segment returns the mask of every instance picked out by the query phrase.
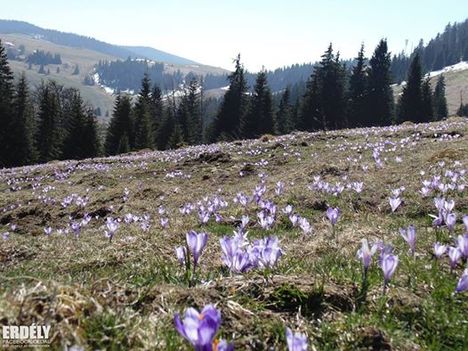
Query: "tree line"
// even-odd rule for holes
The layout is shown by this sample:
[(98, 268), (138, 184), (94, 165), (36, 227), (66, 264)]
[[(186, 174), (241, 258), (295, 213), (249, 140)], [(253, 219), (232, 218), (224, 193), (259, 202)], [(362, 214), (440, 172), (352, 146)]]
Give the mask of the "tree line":
[[(422, 122), (436, 120), (447, 116), (444, 77), (440, 77), (433, 92), (429, 81), (423, 77), (419, 55), (414, 56), (408, 74), (407, 82), (395, 107), (391, 82), (391, 59), (386, 40), (382, 38), (369, 59), (365, 57), (364, 46), (360, 48), (353, 66), (348, 68), (330, 44), (304, 86), (290, 86), (278, 94), (273, 94), (269, 86), (267, 72), (263, 70), (256, 75), (254, 87), (250, 90), (240, 55), (234, 61), (235, 69), (228, 77), (228, 87), (217, 111), (203, 95), (202, 83), (194, 77), (184, 85), (182, 92), (173, 90), (170, 94), (164, 96), (158, 84), (153, 84), (149, 75), (144, 74), (138, 95), (133, 97), (123, 93), (117, 96), (112, 115), (101, 147), (94, 111), (85, 105), (78, 91), (64, 88), (53, 82), (43, 83), (33, 94), (29, 91), (24, 75), (15, 87), (5, 52), (1, 45), (0, 76), (0, 105), (1, 125), (6, 125), (0, 136), (6, 146), (1, 150), (1, 166), (15, 166), (58, 159), (77, 159), (101, 155), (113, 155), (145, 149), (167, 149), (210, 142), (254, 138), (267, 134), (284, 134), (295, 130), (314, 131), (358, 127), (383, 126), (404, 121)], [(207, 118), (207, 110), (214, 114), (213, 118)]]
[(29, 88), (24, 73), (15, 85), (13, 74), (9, 66), (6, 53), (0, 41), (0, 126), (0, 139), (2, 146), (0, 150), (0, 167), (11, 167), (46, 162), (59, 159), (80, 159), (98, 156), (100, 149), (97, 124), (93, 109), (85, 105), (78, 90), (66, 88), (51, 81), (41, 84), (34, 92)]
[(399, 83), (406, 78), (406, 74), (415, 55), (419, 56), (420, 61), (423, 73), (431, 71), (436, 71), (448, 66), (455, 64), (461, 61), (468, 61), (468, 19), (460, 23), (448, 24), (442, 33), (438, 33), (436, 37), (432, 39), (425, 46), (422, 38), (417, 46), (409, 56), (402, 52), (392, 58), (392, 75), (395, 81)]

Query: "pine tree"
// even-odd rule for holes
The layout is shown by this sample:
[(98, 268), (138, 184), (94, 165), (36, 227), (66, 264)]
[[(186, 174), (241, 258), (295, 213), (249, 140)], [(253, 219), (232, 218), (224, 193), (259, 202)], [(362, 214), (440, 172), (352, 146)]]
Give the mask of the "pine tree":
[(7, 58), (7, 54), (0, 40), (0, 144), (2, 145), (0, 148), (0, 167), (6, 167), (9, 162), (10, 154), (12, 151), (7, 142), (7, 138), (9, 133), (8, 128), (11, 123), (12, 115), (11, 107), (13, 95), (13, 74), (9, 66)]
[(192, 79), (189, 84), (182, 99), (178, 109), (178, 123), (181, 130), (182, 139), (192, 145), (201, 143), (202, 139), (202, 128), (201, 105), (201, 100), (200, 87), (196, 79)]
[(157, 146), (158, 144), (157, 139), (157, 135), (159, 127), (162, 122), (163, 115), (163, 111), (162, 92), (158, 85), (154, 85), (151, 95), (151, 114), (150, 112), (151, 117), (152, 133), (154, 137), (153, 145)]
[(98, 133), (97, 122), (96, 117), (92, 108), (87, 108), (84, 116), (83, 135), (81, 143), (82, 147), (81, 158), (92, 158), (97, 156), (101, 154), (101, 147), (99, 138)]
[(422, 72), (419, 55), (417, 52), (414, 56), (409, 69), (406, 85), (404, 87), (399, 103), (399, 121), (402, 122), (404, 121), (421, 122), (425, 121), (422, 90)]
[(308, 131), (314, 131), (324, 129), (324, 125), (321, 100), (321, 92), (319, 84), (319, 78), (317, 73), (315, 70), (306, 84), (306, 91), (299, 105), (297, 126), (299, 130)]
[(390, 54), (388, 51), (386, 39), (382, 39), (377, 46), (369, 63), (370, 66), (368, 80), (368, 115), (366, 116), (364, 125), (370, 126), (377, 125), (383, 126), (390, 125), (393, 119), (394, 106), (393, 93), (391, 86), (390, 68), (391, 64)]
[(271, 89), (268, 86), (266, 72), (267, 71), (263, 70), (258, 73), (253, 93), (248, 111), (241, 120), (241, 138), (257, 138), (263, 134), (272, 133), (274, 132), (274, 126)]
[(107, 131), (105, 143), (105, 155), (115, 155), (124, 152), (130, 151), (131, 147), (131, 138), (133, 127), (131, 117), (131, 103), (129, 97), (125, 95), (118, 95), (115, 102), (113, 112)]
[(139, 150), (147, 148), (152, 148), (154, 139), (152, 132), (153, 127), (151, 119), (151, 83), (148, 75), (145, 73), (142, 84), (136, 104), (133, 113), (134, 113), (135, 127), (135, 149)]
[(322, 56), (322, 59), (319, 64), (315, 69), (307, 85), (307, 89), (303, 101), (300, 120), (301, 124), (301, 129), (309, 130), (328, 129), (339, 129), (347, 126), (345, 107), (345, 70), (339, 59), (339, 52), (335, 57), (331, 43), (328, 48)]
[(364, 45), (362, 45), (357, 57), (356, 58), (356, 64), (353, 68), (349, 83), (348, 102), (348, 121), (350, 127), (354, 127), (365, 126), (366, 122), (366, 117), (369, 113), (368, 108), (367, 76), (366, 59), (364, 55)]
[(240, 121), (243, 119), (248, 107), (248, 98), (247, 94), (248, 90), (244, 69), (240, 61), (240, 55), (234, 60), (235, 64), (235, 71), (229, 75), (228, 79), (230, 84), (222, 102), (219, 112), (215, 118), (213, 128), (213, 137), (217, 140), (232, 140), (239, 137), (240, 127)]
[(164, 110), (163, 118), (157, 133), (157, 145), (156, 145), (159, 150), (164, 150), (171, 146), (169, 141), (174, 131), (176, 124), (176, 120), (174, 114), (174, 109), (170, 102)]
[(35, 162), (37, 158), (37, 152), (34, 143), (34, 122), (33, 107), (29, 95), (29, 90), (24, 72), (19, 79), (13, 99), (12, 110), (12, 117), (8, 130), (7, 141), (10, 159), (9, 160), (9, 166), (21, 166), (31, 164)]
[(280, 135), (286, 134), (291, 132), (294, 128), (293, 119), (293, 107), (290, 103), (290, 90), (288, 86), (283, 93), (280, 100), (277, 112), (275, 116), (275, 132)]
[(61, 128), (61, 107), (57, 90), (57, 86), (52, 82), (49, 83), (41, 87), (39, 93), (39, 102), (38, 125), (36, 139), (40, 162), (47, 162), (51, 160), (55, 160), (61, 158), (61, 151), (63, 134)]
[(433, 97), (432, 90), (429, 78), (428, 78), (423, 81), (421, 87), (422, 99), (421, 104), (422, 102), (422, 114), (424, 121), (432, 121), (433, 119), (434, 114), (433, 107)]
[(435, 120), (440, 120), (448, 116), (448, 110), (446, 97), (445, 92), (445, 79), (443, 75), (440, 75), (437, 81), (434, 92), (433, 96), (434, 112), (434, 116)]

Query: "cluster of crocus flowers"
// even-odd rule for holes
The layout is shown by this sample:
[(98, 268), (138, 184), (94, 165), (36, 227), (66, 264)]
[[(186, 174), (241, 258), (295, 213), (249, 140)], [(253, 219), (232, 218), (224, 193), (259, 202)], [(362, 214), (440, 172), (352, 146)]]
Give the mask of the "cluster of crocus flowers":
[(277, 262), (282, 255), (282, 251), (279, 245), (278, 237), (271, 236), (258, 240), (256, 240), (251, 243), (247, 240), (246, 233), (244, 233), (242, 228), (239, 228), (233, 237), (226, 236), (220, 239), (220, 243), (222, 251), (222, 260), (225, 266), (233, 273), (243, 273), (250, 269), (261, 268), (259, 269), (272, 268), (276, 266)]
[(436, 227), (441, 227), (445, 225), (451, 233), (453, 231), (456, 223), (456, 214), (452, 212), (455, 206), (454, 200), (448, 200), (448, 201), (444, 198), (434, 198), (434, 204), (438, 211), (438, 215), (431, 215), (434, 219), (432, 224)]

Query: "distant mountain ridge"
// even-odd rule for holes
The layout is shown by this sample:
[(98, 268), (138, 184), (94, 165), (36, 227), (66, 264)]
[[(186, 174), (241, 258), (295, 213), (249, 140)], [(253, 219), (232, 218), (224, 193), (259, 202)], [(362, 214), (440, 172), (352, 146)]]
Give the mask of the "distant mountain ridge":
[(191, 60), (149, 47), (127, 46), (122, 46), (110, 44), (93, 38), (71, 33), (67, 33), (55, 30), (47, 29), (42, 28), (24, 21), (10, 20), (6, 20), (0, 19), (0, 34), (24, 34), (33, 36), (37, 36), (53, 43), (70, 47), (85, 48), (91, 50), (125, 59), (129, 57), (136, 58), (146, 58), (152, 60), (171, 64), (188, 65), (198, 64)]

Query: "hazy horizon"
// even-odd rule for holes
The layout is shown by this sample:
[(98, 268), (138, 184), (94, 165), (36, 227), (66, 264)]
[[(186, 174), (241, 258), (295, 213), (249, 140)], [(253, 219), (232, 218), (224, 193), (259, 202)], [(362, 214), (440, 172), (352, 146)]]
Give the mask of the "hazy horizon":
[(250, 71), (258, 71), (262, 66), (271, 70), (292, 64), (317, 61), (331, 41), (343, 58), (354, 58), (363, 41), (368, 57), (382, 36), (388, 39), (390, 51), (394, 54), (405, 49), (409, 51), (422, 39), (427, 41), (443, 30), (446, 24), (463, 21), (468, 14), (468, 3), (457, 0), (446, 0), (443, 7), (436, 1), (420, 1), (406, 2), (399, 0), (390, 2), (364, 0), (344, 3), (336, 0), (320, 3), (314, 1), (306, 2), (295, 0), (280, 4), (261, 0), (254, 3), (243, 0), (233, 3), (218, 3), (212, 0), (159, 2), (155, 1), (106, 1), (92, 2), (88, 0), (63, 3), (55, 0), (45, 0), (35, 4), (24, 0), (20, 0), (2, 5), (2, 18), (25, 21), (41, 27), (88, 36), (117, 45), (136, 46), (148, 46), (204, 64), (231, 69), (233, 59), (240, 51), (245, 67)]

